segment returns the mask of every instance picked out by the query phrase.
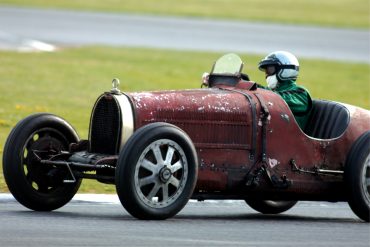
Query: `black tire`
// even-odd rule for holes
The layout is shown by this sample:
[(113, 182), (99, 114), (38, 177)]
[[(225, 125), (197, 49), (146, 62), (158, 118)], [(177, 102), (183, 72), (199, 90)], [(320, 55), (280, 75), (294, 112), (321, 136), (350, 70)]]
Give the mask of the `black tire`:
[(115, 178), (117, 193), (122, 204), (127, 211), (133, 216), (139, 219), (154, 220), (162, 220), (174, 216), (186, 205), (192, 194), (197, 181), (198, 167), (198, 160), (196, 151), (191, 140), (185, 132), (173, 125), (165, 123), (154, 123), (145, 126), (136, 131), (129, 139), (120, 153), (117, 165)]
[(361, 219), (367, 222), (370, 222), (370, 131), (367, 131), (358, 138), (352, 146), (350, 151), (347, 157), (344, 172), (344, 180), (347, 191), (348, 201), (349, 205), (354, 213)]
[(258, 200), (248, 199), (250, 200), (246, 200), (246, 202), (250, 207), (259, 212), (265, 214), (278, 214), (286, 211), (290, 209), (295, 205), (296, 205), (297, 201), (282, 201), (262, 200)]
[(60, 176), (65, 176), (65, 172), (59, 171), (62, 169), (40, 164), (33, 151), (40, 150), (43, 157), (48, 157), (63, 150), (68, 150), (69, 143), (78, 142), (79, 138), (74, 129), (64, 120), (54, 115), (45, 113), (41, 113), (32, 115), (20, 121), (13, 129), (9, 135), (5, 144), (3, 156), (3, 172), (6, 183), (10, 191), (17, 201), (26, 207), (33, 210), (40, 211), (49, 211), (54, 210), (63, 206), (70, 201), (77, 191), (81, 182), (79, 179), (76, 183), (69, 184), (65, 184)]

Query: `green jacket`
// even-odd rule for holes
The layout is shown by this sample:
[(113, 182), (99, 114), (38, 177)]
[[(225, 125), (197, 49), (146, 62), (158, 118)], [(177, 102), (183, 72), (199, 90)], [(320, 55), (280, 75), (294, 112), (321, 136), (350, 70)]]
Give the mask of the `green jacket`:
[[(298, 124), (302, 130), (304, 130), (310, 114), (312, 107), (312, 101), (309, 93), (304, 87), (297, 86), (296, 82), (292, 80), (280, 82), (277, 86), (273, 91), (281, 96), (286, 102), (290, 108)], [(272, 89), (262, 87), (269, 90)]]

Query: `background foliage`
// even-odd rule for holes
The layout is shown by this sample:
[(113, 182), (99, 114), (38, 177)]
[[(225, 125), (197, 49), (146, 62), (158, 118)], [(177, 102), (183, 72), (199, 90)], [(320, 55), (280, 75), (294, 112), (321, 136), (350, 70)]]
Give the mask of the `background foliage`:
[[(32, 53), (0, 52), (1, 65), (0, 70), (0, 142), (0, 157), (4, 146), (5, 140), (13, 126), (20, 120), (30, 114), (37, 112), (51, 112), (64, 118), (76, 128), (81, 138), (87, 138), (89, 120), (92, 107), (96, 99), (103, 91), (111, 90), (111, 78), (118, 77), (121, 81), (121, 90), (127, 91), (197, 88), (200, 86), (202, 73), (211, 69), (213, 63), (222, 53), (187, 52), (162, 50), (100, 47), (86, 47), (84, 48), (68, 49), (53, 53)], [(369, 108), (369, 89), (370, 73), (368, 64), (350, 64), (330, 61), (308, 60), (300, 59), (301, 69), (299, 81), (310, 90), (313, 97), (335, 100)], [(240, 54), (245, 63), (244, 71), (250, 75), (251, 79), (264, 84), (264, 74), (257, 69), (257, 63), (263, 56)], [(92, 192), (113, 191), (114, 187), (98, 185), (85, 181), (83, 188), (79, 191)], [(7, 191), (6, 186), (0, 172), (0, 191)]]

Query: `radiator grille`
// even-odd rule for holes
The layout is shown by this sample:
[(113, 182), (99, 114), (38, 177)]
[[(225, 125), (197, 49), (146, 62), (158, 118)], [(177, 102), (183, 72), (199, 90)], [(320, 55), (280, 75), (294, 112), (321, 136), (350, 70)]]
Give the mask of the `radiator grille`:
[(95, 105), (91, 118), (90, 131), (90, 152), (94, 153), (109, 154), (114, 155), (118, 153), (121, 133), (121, 118), (120, 109), (116, 100), (112, 95), (102, 95), (98, 100)]

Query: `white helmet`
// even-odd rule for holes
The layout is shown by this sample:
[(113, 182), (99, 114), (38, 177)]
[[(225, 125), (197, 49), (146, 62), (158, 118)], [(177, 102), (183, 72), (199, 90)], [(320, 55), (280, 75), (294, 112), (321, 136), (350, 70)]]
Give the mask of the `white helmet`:
[(296, 57), (292, 54), (288, 52), (284, 51), (277, 51), (271, 53), (265, 57), (265, 58), (260, 61), (258, 66), (260, 70), (265, 71), (267, 67), (271, 66), (275, 67), (275, 72), (277, 77), (280, 81), (289, 80), (296, 80), (299, 72), (299, 63)]

